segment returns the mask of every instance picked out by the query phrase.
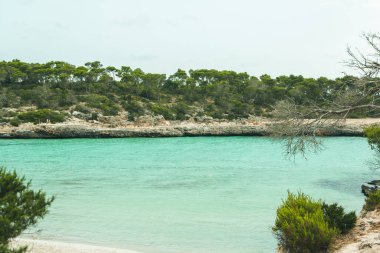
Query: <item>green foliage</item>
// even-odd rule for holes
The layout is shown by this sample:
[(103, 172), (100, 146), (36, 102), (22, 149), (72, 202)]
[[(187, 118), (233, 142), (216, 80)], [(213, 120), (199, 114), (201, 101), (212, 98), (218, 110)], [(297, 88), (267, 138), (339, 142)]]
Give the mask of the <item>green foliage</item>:
[(322, 207), (322, 202), (314, 200), (310, 197), (302, 193), (294, 194), (289, 192), (287, 198), (277, 210), (277, 216), (274, 227), (272, 229), (279, 242), (279, 245), (289, 252), (296, 253), (314, 253), (325, 252), (334, 238), (338, 235), (338, 231), (335, 227), (331, 227), (325, 219), (324, 213)]
[(21, 100), (14, 92), (7, 89), (2, 89), (4, 90), (0, 90), (0, 108), (3, 107), (19, 107), (20, 105)]
[(86, 113), (87, 114), (92, 113), (92, 110), (88, 107), (82, 104), (78, 104), (74, 107), (73, 111), (77, 111), (82, 113)]
[[(274, 77), (263, 75), (259, 78), (243, 73), (232, 71), (208, 69), (202, 69), (186, 71), (180, 69), (175, 73), (168, 76), (158, 73), (147, 73), (140, 69), (123, 66), (119, 69), (112, 66), (103, 66), (99, 61), (89, 62), (82, 66), (77, 66), (61, 61), (53, 61), (45, 63), (28, 63), (17, 60), (0, 62), (0, 107), (12, 107), (35, 106), (40, 109), (46, 108), (61, 111), (66, 111), (81, 102), (85, 102), (86, 106), (95, 109), (97, 113), (112, 116), (118, 114), (122, 107), (129, 112), (129, 121), (144, 115), (162, 115), (167, 119), (185, 120), (190, 117), (194, 117), (198, 111), (203, 111), (206, 115), (220, 119), (230, 119), (247, 118), (251, 115), (271, 117), (271, 112), (274, 105), (285, 98), (293, 99), (299, 105), (315, 104), (320, 106), (327, 100), (334, 98), (340, 91), (354, 89), (352, 84), (357, 79), (349, 76), (332, 80), (322, 77), (317, 79), (294, 75)], [(364, 110), (357, 113), (350, 113), (348, 117), (355, 117), (376, 116), (380, 110)]]
[(137, 100), (130, 97), (126, 100), (128, 101), (124, 103), (124, 108), (128, 113), (128, 119), (131, 121), (135, 120), (135, 118), (139, 116), (143, 116), (145, 113), (145, 109), (142, 102)]
[[(369, 127), (365, 129), (364, 128), (364, 133), (367, 138), (368, 142), (372, 149), (377, 150), (375, 151), (380, 152), (380, 126), (378, 125), (373, 125)], [(380, 190), (376, 190), (368, 195), (368, 197), (366, 197), (365, 204), (363, 208), (368, 211), (372, 211), (376, 209), (380, 208)]]
[(22, 123), (20, 119), (16, 117), (17, 118), (13, 118), (9, 120), (9, 122), (12, 126), (16, 126), (16, 127), (20, 125)]
[(29, 112), (20, 113), (17, 118), (23, 122), (31, 122), (36, 124), (40, 123), (44, 123), (48, 122), (53, 123), (57, 123), (65, 121), (65, 116), (62, 114), (49, 109), (39, 109), (41, 110), (27, 111)]
[(17, 237), (26, 229), (34, 225), (47, 214), (48, 208), (55, 198), (47, 198), (45, 193), (41, 191), (35, 191), (31, 189), (31, 183), (26, 181), (24, 177), (20, 177), (14, 172), (10, 172), (0, 166), (0, 245), (0, 252), (3, 253), (18, 253), (25, 252), (26, 248), (23, 248), (12, 250), (8, 248), (8, 246), (10, 239)]
[(186, 120), (186, 114), (188, 114), (190, 109), (188, 105), (187, 104), (183, 102), (180, 102), (176, 104), (173, 109), (175, 113), (176, 117), (174, 117), (178, 120)]
[(83, 99), (89, 107), (91, 107), (99, 109), (105, 114), (103, 115), (113, 116), (117, 115), (120, 109), (118, 105), (106, 96), (96, 94), (92, 94), (84, 97), (84, 99)]
[(380, 152), (380, 127), (377, 125), (373, 125), (369, 127), (365, 129), (364, 128), (364, 133), (367, 138), (368, 142), (372, 149), (374, 149), (379, 152)]
[(376, 191), (371, 193), (366, 197), (365, 201), (364, 210), (371, 211), (373, 211), (379, 208), (380, 208), (380, 190), (378, 190)]
[(22, 247), (17, 249), (9, 248), (9, 246), (5, 245), (0, 245), (0, 253), (22, 253), (27, 252), (27, 247)]
[(161, 115), (167, 120), (174, 120), (175, 118), (175, 112), (170, 108), (169, 107), (157, 104), (153, 104), (155, 105), (151, 105), (149, 109), (153, 112), (153, 114), (157, 115)]
[(325, 218), (328, 223), (330, 227), (334, 227), (338, 229), (340, 233), (344, 234), (346, 233), (354, 227), (357, 219), (356, 215), (354, 211), (348, 212), (350, 213), (345, 213), (344, 208), (336, 203), (332, 204), (328, 205), (330, 204), (323, 203), (322, 207), (323, 213), (324, 211)]

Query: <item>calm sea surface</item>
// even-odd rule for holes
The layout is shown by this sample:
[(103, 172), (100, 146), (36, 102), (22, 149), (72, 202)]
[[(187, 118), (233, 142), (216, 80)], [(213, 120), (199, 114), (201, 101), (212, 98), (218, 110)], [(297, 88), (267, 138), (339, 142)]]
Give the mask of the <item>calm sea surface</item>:
[(191, 138), (160, 138), (40, 140), (0, 140), (0, 164), (16, 170), (33, 181), (33, 186), (56, 196), (51, 211), (35, 230), (43, 230), (32, 237), (133, 249), (149, 253), (247, 253), (274, 252), (276, 244), (270, 228), (274, 221), (276, 209), (286, 195), (287, 190), (296, 191), (300, 190), (317, 198), (322, 198), (329, 202), (339, 201), (345, 208), (360, 211), (363, 201), (360, 188), (361, 183), (380, 175), (370, 170), (368, 164), (373, 154), (364, 138), (325, 138), (324, 150), (317, 154), (291, 161), (284, 158), (282, 145), (267, 138), (253, 137), (195, 137)]

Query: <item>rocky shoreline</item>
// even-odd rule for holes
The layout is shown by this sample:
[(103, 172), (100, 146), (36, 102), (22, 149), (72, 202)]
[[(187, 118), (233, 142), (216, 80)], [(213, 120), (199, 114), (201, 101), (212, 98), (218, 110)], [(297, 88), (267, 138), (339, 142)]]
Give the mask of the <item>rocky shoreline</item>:
[[(191, 121), (173, 122), (166, 121), (159, 124), (138, 124), (113, 126), (97, 123), (80, 122), (76, 121), (57, 124), (23, 124), (17, 127), (6, 125), (0, 126), (0, 138), (59, 138), (116, 138), (139, 137), (175, 137), (198, 136), (265, 136), (269, 135), (268, 127), (273, 123), (266, 119), (254, 120), (244, 120), (224, 122), (195, 122)], [(380, 124), (380, 119), (349, 119), (342, 126), (322, 132), (320, 136), (363, 136), (363, 128), (372, 124)]]
[(368, 212), (363, 210), (360, 215), (353, 230), (348, 234), (343, 236), (337, 240), (334, 244), (332, 248), (332, 252), (339, 253), (373, 253), (380, 252), (380, 210), (377, 210)]
[(201, 125), (197, 126), (165, 126), (143, 127), (129, 127), (115, 128), (93, 127), (82, 125), (38, 125), (33, 127), (23, 128), (14, 128), (10, 131), (2, 132), (0, 128), (0, 138), (116, 138), (139, 137), (172, 137), (195, 136), (242, 136), (246, 135), (259, 136), (265, 135), (266, 131), (262, 127), (248, 126), (205, 126)]

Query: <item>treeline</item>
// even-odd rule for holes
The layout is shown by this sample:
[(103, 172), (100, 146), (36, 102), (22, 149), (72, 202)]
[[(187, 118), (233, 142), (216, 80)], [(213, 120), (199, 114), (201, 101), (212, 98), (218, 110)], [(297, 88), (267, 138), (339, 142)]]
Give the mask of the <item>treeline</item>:
[[(232, 71), (223, 71), (203, 69), (186, 71), (180, 69), (171, 75), (144, 72), (140, 68), (135, 69), (125, 66), (118, 68), (110, 66), (106, 67), (97, 61), (87, 63), (83, 66), (77, 66), (61, 61), (53, 61), (45, 63), (28, 63), (17, 60), (0, 62), (0, 108), (17, 108), (31, 106), (35, 106), (40, 109), (51, 109), (56, 111), (90, 113), (95, 113), (107, 116), (113, 116), (127, 111), (129, 120), (135, 120), (138, 116), (149, 115), (161, 115), (168, 120), (183, 120), (198, 116), (207, 116), (219, 119), (227, 119), (246, 118), (252, 115), (270, 117), (272, 106), (277, 102), (285, 98), (290, 98), (299, 104), (312, 103), (323, 103), (326, 99), (336, 95), (340, 91), (349, 89), (358, 78), (347, 76), (333, 80), (323, 77), (316, 79), (293, 75), (274, 78), (268, 75), (263, 75), (258, 78), (245, 73), (239, 73)], [(4, 118), (15, 116), (9, 115), (0, 115)]]

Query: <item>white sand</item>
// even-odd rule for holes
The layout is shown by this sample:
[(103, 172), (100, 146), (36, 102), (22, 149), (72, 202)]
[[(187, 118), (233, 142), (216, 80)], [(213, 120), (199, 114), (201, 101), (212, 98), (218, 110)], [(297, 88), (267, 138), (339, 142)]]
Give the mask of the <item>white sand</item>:
[(19, 246), (28, 246), (28, 253), (142, 253), (135, 251), (131, 250), (111, 248), (95, 246), (83, 244), (72, 243), (68, 243), (53, 241), (16, 238), (12, 243), (12, 245)]

